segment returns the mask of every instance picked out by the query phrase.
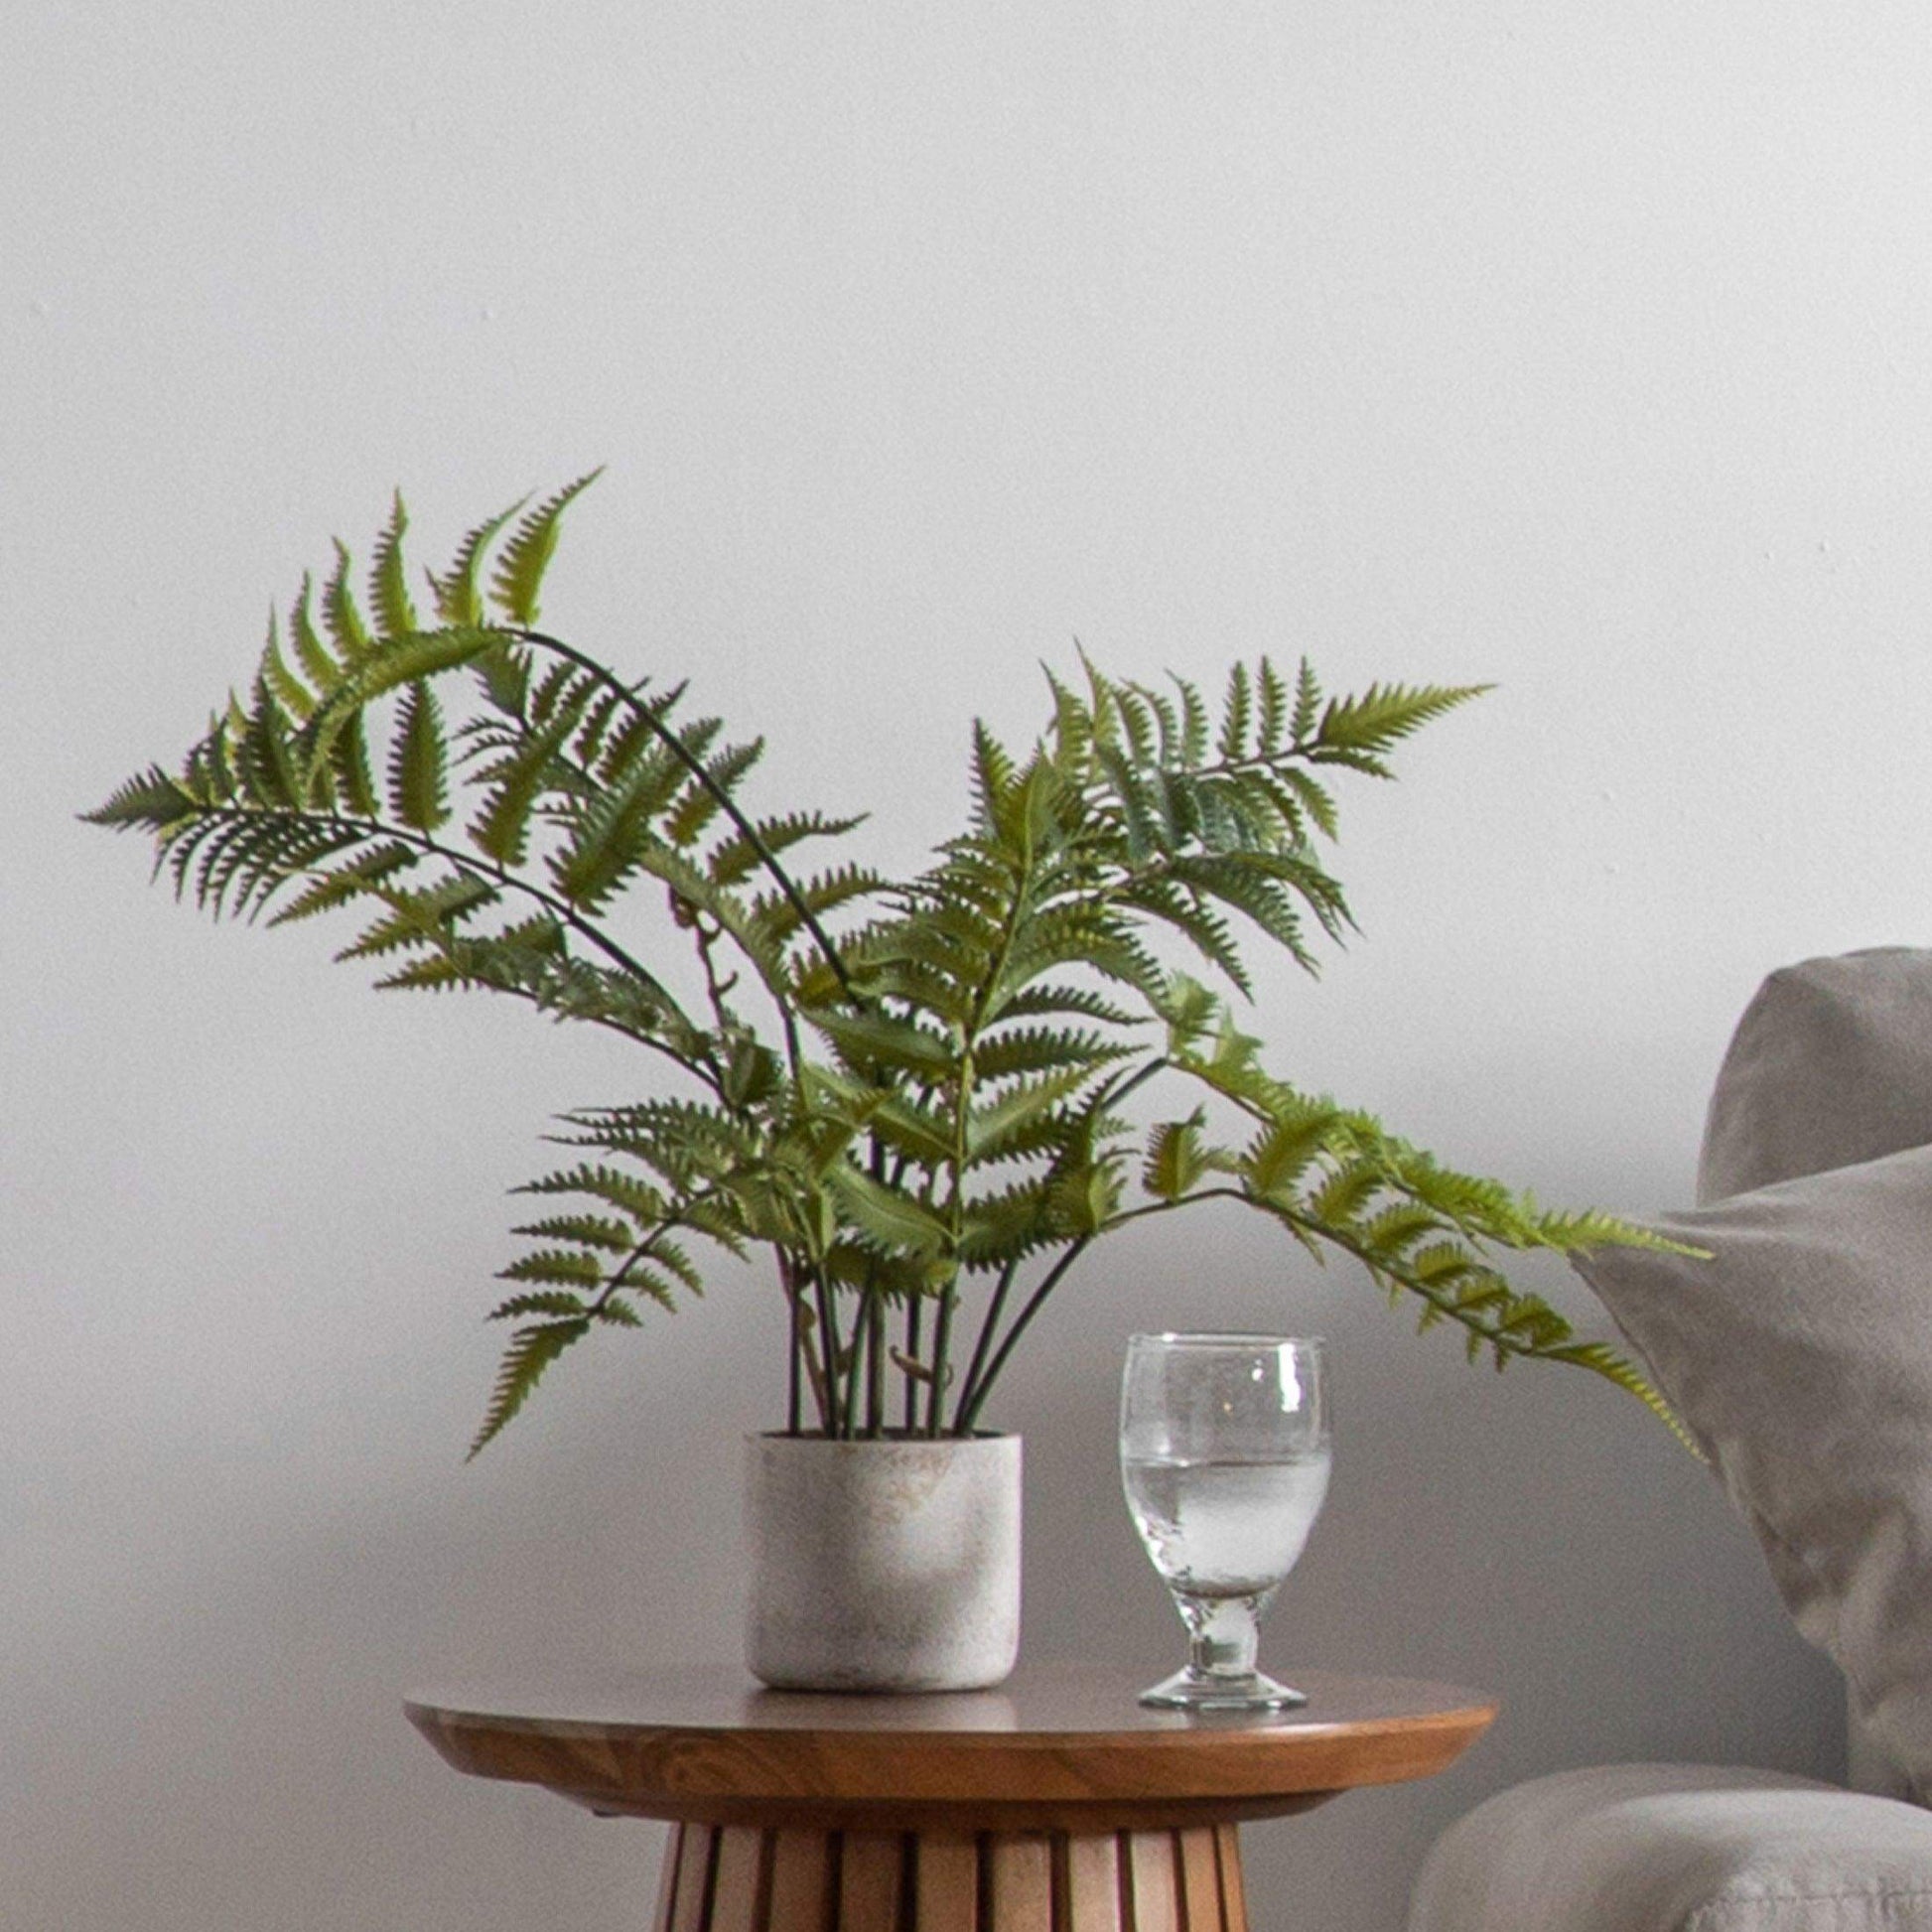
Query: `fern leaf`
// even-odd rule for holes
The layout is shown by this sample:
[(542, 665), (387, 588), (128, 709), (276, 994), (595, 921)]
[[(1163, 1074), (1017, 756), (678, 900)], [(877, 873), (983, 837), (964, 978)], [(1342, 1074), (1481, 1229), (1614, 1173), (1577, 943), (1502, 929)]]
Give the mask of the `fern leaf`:
[(1277, 1204), (1289, 1201), (1302, 1174), (1326, 1145), (1335, 1123), (1336, 1113), (1329, 1109), (1311, 1109), (1288, 1113), (1263, 1131), (1241, 1161), (1239, 1174), (1250, 1191), (1261, 1200)]
[(1290, 731), (1292, 742), (1298, 749), (1304, 746), (1314, 731), (1323, 698), (1321, 687), (1311, 662), (1306, 656), (1301, 659), (1298, 673), (1295, 705)]
[(357, 711), (349, 714), (332, 733), (327, 750), (327, 766), (348, 811), (360, 817), (374, 819), (379, 810), (361, 714)]
[(991, 1104), (968, 1111), (965, 1140), (968, 1162), (976, 1164), (1010, 1158), (1014, 1153), (1035, 1151), (1040, 1130), (1054, 1110), (1095, 1076), (1097, 1069), (1084, 1065), (1077, 1065), (1019, 1082)]
[(1088, 988), (1034, 982), (1000, 1000), (995, 1018), (1002, 1022), (1063, 1015), (1083, 1018), (1110, 1027), (1131, 1028), (1149, 1025), (1146, 1016), (1131, 1013)]
[(198, 798), (156, 764), (119, 784), (102, 805), (80, 815), (83, 821), (120, 830), (140, 829), (164, 836), (174, 827), (192, 818), (201, 807)]
[(491, 581), (491, 598), (512, 623), (528, 628), (536, 623), (539, 614), (539, 595), (544, 575), (555, 550), (560, 519), (569, 504), (602, 475), (602, 466), (560, 489), (522, 518), (498, 555)]
[(305, 573), (300, 594), (290, 612), (290, 634), (304, 675), (321, 694), (331, 691), (342, 672), (342, 666), (330, 652), (316, 626), (312, 613), (313, 588), (311, 577)]
[(504, 867), (518, 867), (527, 856), (531, 818), (539, 795), (552, 777), (552, 766), (575, 726), (587, 692), (575, 707), (567, 705), (555, 713), (543, 729), (530, 737), (516, 755), (491, 775), (487, 802), (470, 827), (470, 837), (479, 850)]
[(1358, 696), (1331, 700), (1323, 712), (1314, 744), (1323, 752), (1376, 755), (1386, 751), (1430, 721), (1490, 690), (1488, 685), (1453, 687), (1387, 685), (1375, 683)]
[(275, 925), (292, 923), (335, 908), (375, 890), (380, 885), (420, 862), (424, 855), (409, 846), (385, 842), (366, 851), (335, 871), (314, 879), (299, 895), (278, 909), (268, 923)]
[(936, 1256), (951, 1246), (951, 1232), (946, 1223), (929, 1208), (900, 1191), (888, 1186), (848, 1164), (841, 1163), (827, 1175), (828, 1183), (852, 1225), (861, 1233), (889, 1249), (901, 1248), (922, 1256)]
[(498, 1278), (507, 1281), (570, 1288), (597, 1289), (604, 1285), (606, 1271), (595, 1255), (566, 1248), (544, 1248), (519, 1257), (498, 1272)]
[(352, 561), (346, 546), (337, 540), (337, 568), (325, 588), (323, 596), (323, 619), (338, 654), (345, 665), (353, 665), (369, 655), (375, 642), (355, 601), (350, 584)]
[(448, 571), (440, 577), (431, 573), (431, 582), (438, 611), (446, 624), (483, 627), (487, 619), (480, 578), (485, 555), (501, 529), (525, 507), (527, 496), (467, 532)]
[(1250, 676), (1245, 664), (1238, 659), (1231, 668), (1227, 690), (1223, 704), (1223, 724), (1217, 748), (1222, 759), (1231, 762), (1246, 757), (1253, 717), (1253, 703)]
[(1257, 749), (1261, 757), (1272, 759), (1280, 754), (1289, 725), (1289, 696), (1285, 682), (1271, 660), (1265, 654), (1259, 661), (1257, 669), (1260, 709)]
[(1134, 1049), (1108, 1040), (1088, 1030), (1010, 1027), (981, 1039), (974, 1050), (974, 1069), (979, 1080), (989, 1085), (1015, 1075), (1081, 1066), (1093, 1072), (1129, 1054)]
[(1643, 1402), (1671, 1431), (1683, 1447), (1704, 1462), (1712, 1459), (1709, 1450), (1664, 1398), (1632, 1365), (1601, 1342), (1587, 1342), (1544, 1350), (1545, 1358), (1567, 1362), (1590, 1370)]
[(584, 1164), (523, 1184), (517, 1191), (538, 1194), (580, 1194), (606, 1203), (642, 1227), (664, 1220), (671, 1211), (669, 1197), (651, 1183), (636, 1175), (603, 1165)]
[(424, 889), (408, 890), (378, 886), (371, 893), (389, 908), (385, 916), (375, 921), (354, 942), (335, 955), (339, 961), (379, 956), (401, 949), (425, 945), (447, 948), (458, 923), (497, 901), (499, 894), (488, 882), (460, 872)]
[(667, 753), (659, 758), (635, 762), (621, 779), (601, 789), (574, 821), (569, 844), (553, 858), (551, 871), (558, 892), (570, 903), (593, 911), (604, 905), (644, 861), (657, 839), (650, 822), (677, 790), (681, 773)]
[(1282, 765), (1269, 775), (1270, 793), (1287, 824), (1298, 831), (1298, 816), (1303, 813), (1333, 843), (1339, 836), (1337, 815), (1331, 794), (1310, 773), (1296, 766)]
[(1199, 1139), (1205, 1123), (1205, 1112), (1197, 1110), (1185, 1120), (1162, 1123), (1151, 1132), (1142, 1181), (1148, 1192), (1161, 1200), (1177, 1201), (1189, 1192), (1208, 1170), (1208, 1159)]
[(487, 1318), (493, 1320), (516, 1319), (531, 1315), (566, 1317), (589, 1314), (589, 1308), (581, 1296), (563, 1291), (539, 1291), (513, 1297), (501, 1303), (492, 1311)]
[(833, 819), (817, 812), (801, 812), (754, 821), (755, 840), (736, 830), (713, 847), (706, 861), (706, 870), (714, 884), (722, 887), (741, 883), (764, 862), (759, 846), (773, 857), (808, 839), (840, 837), (865, 822), (865, 814)]
[(469, 1450), (467, 1459), (474, 1459), (521, 1410), (546, 1370), (564, 1351), (590, 1331), (590, 1320), (582, 1316), (538, 1323), (518, 1330), (503, 1358), (484, 1420)]
[(282, 653), (277, 615), (271, 606), (268, 622), (268, 632), (259, 672), (278, 706), (296, 725), (302, 723), (314, 709), (316, 700), (307, 686), (290, 668)]
[(848, 1060), (857, 1065), (876, 1064), (896, 1074), (942, 1079), (956, 1066), (954, 1050), (944, 1039), (914, 1022), (874, 1011), (820, 1011), (809, 1016), (812, 1025), (832, 1040)]
[(402, 543), (409, 522), (405, 506), (399, 490), (394, 494), (390, 516), (374, 547), (369, 585), (369, 600), (379, 637), (391, 640), (416, 631), (419, 627), (416, 611), (408, 593)]
[(1015, 764), (1011, 756), (981, 720), (975, 719), (973, 729), (971, 771), (975, 825), (988, 832), (999, 823), (1015, 777)]
[(884, 891), (889, 884), (882, 875), (860, 865), (847, 865), (796, 884), (794, 895), (761, 894), (753, 903), (749, 919), (767, 945), (775, 949), (799, 930), (807, 912), (817, 917)]
[(1307, 1210), (1312, 1218), (1329, 1227), (1346, 1228), (1352, 1224), (1360, 1212), (1384, 1186), (1383, 1176), (1372, 1163), (1357, 1162), (1342, 1166), (1325, 1180), (1310, 1198)]
[(1195, 684), (1175, 676), (1173, 680), (1181, 702), (1183, 727), (1180, 750), (1182, 760), (1188, 767), (1198, 767), (1206, 761), (1210, 738), (1210, 725), (1206, 707)]
[(251, 708), (235, 744), (236, 772), (250, 801), (262, 808), (301, 811), (309, 803), (306, 769), (291, 741), (285, 715), (276, 701), (265, 672), (257, 681)]
[(402, 703), (400, 727), (393, 740), (389, 777), (391, 809), (403, 825), (427, 832), (436, 830), (450, 818), (447, 766), (448, 755), (440, 709), (433, 690), (423, 681), (408, 685)]

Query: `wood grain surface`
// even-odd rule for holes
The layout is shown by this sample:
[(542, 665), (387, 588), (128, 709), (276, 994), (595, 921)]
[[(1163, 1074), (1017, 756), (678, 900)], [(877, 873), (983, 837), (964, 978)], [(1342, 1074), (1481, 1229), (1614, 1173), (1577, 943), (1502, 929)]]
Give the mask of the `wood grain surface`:
[[(1101, 1834), (808, 1834), (687, 1824), (675, 1827), (654, 1922), (656, 1932), (1248, 1932), (1243, 1877), (1234, 1827)], [(803, 1860), (798, 1848), (809, 1841), (817, 1854)]]
[[(407, 1700), (407, 1716), (452, 1765), (470, 1774), (539, 1784), (600, 1812), (723, 1826), (892, 1831), (1128, 1831), (1193, 1828), (1302, 1810), (1343, 1789), (1427, 1776), (1449, 1765), (1492, 1721), (1495, 1706), (1477, 1694), (1410, 1680), (1296, 1673), (1311, 1702), (1296, 1713), (1201, 1717), (1143, 1710), (1134, 1683), (1117, 1666), (1028, 1665), (998, 1691), (907, 1697), (771, 1693), (730, 1670), (529, 1676), (419, 1694)], [(1004, 1882), (1033, 1883), (1016, 1869)]]

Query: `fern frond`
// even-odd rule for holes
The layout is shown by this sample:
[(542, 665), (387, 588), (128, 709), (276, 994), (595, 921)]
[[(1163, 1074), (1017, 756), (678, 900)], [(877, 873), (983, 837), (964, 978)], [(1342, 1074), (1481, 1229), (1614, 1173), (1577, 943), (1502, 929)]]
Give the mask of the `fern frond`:
[(491, 598), (512, 623), (526, 628), (535, 625), (539, 615), (539, 594), (545, 573), (555, 551), (560, 519), (570, 503), (602, 475), (602, 466), (569, 483), (522, 517), (497, 557), (491, 580)]
[(173, 828), (192, 819), (201, 807), (201, 799), (157, 765), (152, 765), (117, 786), (103, 804), (78, 816), (85, 822), (120, 830), (141, 830), (166, 837)]
[(1205, 1124), (1205, 1111), (1197, 1110), (1184, 1120), (1160, 1123), (1150, 1134), (1142, 1179), (1146, 1190), (1160, 1200), (1177, 1201), (1189, 1193), (1208, 1171), (1210, 1163), (1200, 1138)]
[(290, 634), (303, 674), (319, 693), (333, 688), (342, 671), (342, 665), (329, 650), (316, 626), (312, 613), (313, 588), (311, 576), (305, 574), (299, 596), (290, 612)]
[(638, 1235), (632, 1224), (613, 1217), (585, 1213), (572, 1215), (550, 1216), (533, 1223), (519, 1225), (511, 1231), (517, 1235), (539, 1241), (567, 1241), (594, 1250), (625, 1256), (638, 1244)]
[(1231, 762), (1247, 757), (1253, 720), (1253, 697), (1249, 673), (1246, 664), (1237, 659), (1231, 668), (1223, 706), (1223, 722), (1217, 748), (1223, 760)]
[(498, 1278), (506, 1281), (591, 1290), (602, 1288), (605, 1283), (605, 1269), (595, 1255), (568, 1248), (550, 1248), (538, 1250), (520, 1257), (498, 1272)]
[(362, 849), (357, 856), (332, 871), (320, 873), (295, 897), (280, 906), (268, 922), (272, 925), (292, 923), (338, 907), (374, 891), (378, 887), (422, 861), (425, 856), (419, 849), (393, 842), (383, 842)]
[(536, 1323), (517, 1331), (501, 1362), (483, 1423), (470, 1446), (467, 1459), (474, 1459), (521, 1410), (546, 1370), (562, 1353), (591, 1330), (590, 1319), (580, 1316)]
[(458, 924), (497, 901), (500, 896), (491, 884), (460, 871), (422, 889), (405, 889), (376, 884), (368, 890), (389, 909), (355, 940), (337, 954), (338, 960), (377, 957), (402, 949), (426, 945), (448, 950)]
[(378, 636), (387, 641), (412, 633), (420, 628), (415, 608), (409, 594), (402, 542), (409, 523), (405, 506), (399, 490), (394, 493), (390, 517), (378, 537), (373, 552), (368, 591)]
[(356, 604), (350, 582), (352, 561), (348, 548), (338, 539), (336, 543), (337, 565), (323, 592), (323, 620), (338, 655), (345, 665), (353, 665), (367, 656), (373, 648), (375, 641)]
[(588, 1314), (591, 1309), (582, 1296), (564, 1291), (538, 1291), (509, 1298), (498, 1305), (486, 1318), (493, 1320), (516, 1319), (531, 1315), (566, 1317)]
[(809, 839), (842, 837), (865, 822), (865, 814), (835, 818), (811, 810), (755, 820), (750, 836), (735, 831), (722, 839), (709, 853), (704, 865), (714, 884), (721, 886), (737, 885), (756, 872), (766, 854), (776, 856)]
[(659, 841), (652, 822), (677, 790), (683, 774), (667, 753), (656, 758), (633, 760), (622, 778), (597, 789), (572, 820), (569, 842), (551, 861), (552, 880), (567, 902), (594, 911), (607, 904), (641, 866)]
[(1600, 1341), (1551, 1347), (1541, 1351), (1541, 1358), (1569, 1363), (1591, 1371), (1641, 1401), (1699, 1460), (1712, 1460), (1706, 1447), (1665, 1399), (1629, 1362)]
[[(1384, 685), (1377, 683), (1356, 697), (1330, 700), (1321, 715), (1320, 724), (1307, 750), (1316, 761), (1353, 761), (1359, 769), (1375, 769), (1372, 760), (1427, 723), (1491, 690), (1489, 685), (1454, 687)], [(1342, 754), (1354, 755), (1353, 759), (1343, 759)]]
[(471, 841), (484, 855), (506, 869), (520, 866), (527, 856), (532, 818), (540, 794), (555, 775), (553, 767), (590, 695), (579, 691), (574, 702), (561, 705), (543, 728), (526, 738), (515, 755), (484, 776), (487, 784), (486, 802), (468, 828)]
[(1292, 741), (1299, 749), (1312, 735), (1324, 696), (1311, 662), (1304, 655), (1299, 666), (1295, 704), (1290, 731)]
[(1258, 662), (1257, 679), (1260, 696), (1260, 718), (1257, 739), (1257, 751), (1261, 757), (1272, 760), (1280, 755), (1288, 726), (1289, 706), (1287, 687), (1271, 660), (1265, 654)]
[(426, 681), (408, 684), (402, 701), (400, 729), (393, 740), (389, 771), (390, 805), (395, 816), (404, 826), (431, 833), (449, 820), (448, 754), (441, 713), (433, 688)]
[(284, 714), (298, 727), (314, 709), (316, 698), (305, 683), (290, 668), (282, 652), (278, 616), (271, 606), (268, 621), (268, 631), (260, 666), (259, 676)]
[(520, 512), (528, 499), (526, 495), (496, 515), (473, 527), (463, 539), (449, 568), (441, 577), (431, 574), (431, 582), (438, 613), (446, 623), (466, 627), (483, 627), (487, 621), (480, 574), (491, 544), (509, 520)]
[(694, 777), (665, 822), (664, 835), (670, 844), (684, 850), (695, 844), (748, 772), (760, 760), (763, 751), (763, 739), (756, 739), (744, 745), (731, 746), (704, 761), (703, 777)]
[(1063, 1137), (1062, 1123), (1054, 1118), (1063, 1104), (1097, 1076), (1100, 1069), (1083, 1063), (1020, 1080), (990, 1104), (968, 1110), (964, 1143), (969, 1164), (994, 1162), (1053, 1145)]

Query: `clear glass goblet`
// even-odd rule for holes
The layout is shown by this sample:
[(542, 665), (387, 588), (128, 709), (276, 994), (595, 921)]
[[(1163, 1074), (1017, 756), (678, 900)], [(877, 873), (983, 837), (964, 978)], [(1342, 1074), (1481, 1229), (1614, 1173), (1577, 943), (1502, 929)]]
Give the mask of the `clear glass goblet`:
[(1256, 1668), (1259, 1614), (1298, 1561), (1326, 1494), (1330, 1464), (1329, 1420), (1320, 1340), (1250, 1335), (1144, 1334), (1131, 1337), (1124, 1370), (1120, 1422), (1122, 1477), (1128, 1505), (1154, 1567), (1168, 1586), (1189, 1636), (1187, 1667), (1140, 1696), (1143, 1705), (1183, 1710), (1280, 1710), (1308, 1702), (1305, 1695), (1262, 1674)]

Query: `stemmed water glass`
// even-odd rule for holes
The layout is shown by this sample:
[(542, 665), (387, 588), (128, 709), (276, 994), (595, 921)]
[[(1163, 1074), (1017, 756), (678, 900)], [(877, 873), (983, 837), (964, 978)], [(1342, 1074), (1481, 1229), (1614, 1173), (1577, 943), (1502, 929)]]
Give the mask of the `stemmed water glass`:
[(1120, 1423), (1120, 1451), (1126, 1499), (1148, 1554), (1170, 1590), (1190, 1638), (1187, 1667), (1140, 1695), (1144, 1705), (1182, 1710), (1278, 1710), (1304, 1704), (1307, 1697), (1257, 1671), (1258, 1615), (1298, 1561), (1325, 1496), (1330, 1466), (1329, 1421), (1320, 1340), (1253, 1335), (1144, 1334), (1131, 1337), (1124, 1371)]

